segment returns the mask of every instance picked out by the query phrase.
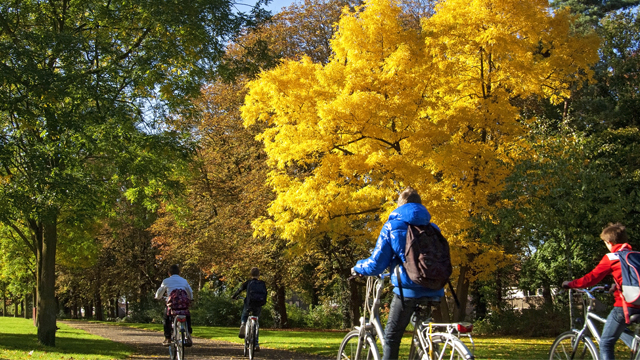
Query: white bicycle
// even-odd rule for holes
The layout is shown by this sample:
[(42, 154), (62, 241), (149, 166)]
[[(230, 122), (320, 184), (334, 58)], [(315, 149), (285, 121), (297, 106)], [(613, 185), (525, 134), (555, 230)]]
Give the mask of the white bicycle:
[[(471, 324), (463, 323), (431, 323), (430, 312), (433, 302), (425, 306), (418, 306), (413, 318), (415, 329), (409, 356), (409, 360), (471, 360), (475, 358), (472, 353), (467, 347), (457, 336), (462, 335), (468, 336), (472, 344), (474, 344), (470, 334), (472, 328)], [(390, 274), (386, 273), (378, 276), (367, 276), (366, 293), (360, 325), (346, 335), (341, 344), (338, 353), (337, 360), (379, 360), (381, 356), (377, 344), (378, 339), (384, 348), (384, 331), (381, 324), (379, 310), (381, 303), (380, 299), (385, 280)], [(425, 314), (426, 320), (421, 321), (421, 314)]]
[(172, 330), (171, 343), (169, 347), (170, 357), (171, 360), (184, 360), (184, 352), (185, 342), (187, 338), (186, 321), (186, 315), (174, 315), (172, 323)]
[(254, 356), (256, 341), (258, 337), (259, 326), (258, 323), (258, 316), (249, 316), (249, 317), (245, 325), (244, 351), (244, 356), (248, 356), (250, 360), (253, 360)]

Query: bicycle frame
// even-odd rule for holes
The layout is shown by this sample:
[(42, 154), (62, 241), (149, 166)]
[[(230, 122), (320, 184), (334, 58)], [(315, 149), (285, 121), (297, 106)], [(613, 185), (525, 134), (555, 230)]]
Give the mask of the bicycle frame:
[[(573, 329), (577, 334), (576, 339), (578, 340), (588, 335), (590, 335), (600, 343), (601, 335), (594, 322), (594, 320), (604, 325), (606, 320), (593, 312), (595, 309), (596, 303), (596, 299), (592, 292), (604, 290), (604, 286), (598, 286), (590, 289), (570, 289), (586, 295), (587, 299), (583, 298), (583, 306), (587, 308), (584, 312), (584, 324), (581, 330)], [(637, 332), (634, 333), (632, 345), (630, 348), (633, 354), (638, 354), (638, 347), (640, 344), (640, 338)], [(577, 344), (580, 341), (576, 341)]]
[[(357, 358), (358, 358), (362, 340), (366, 331), (373, 331), (384, 348), (385, 345), (384, 332), (380, 318), (380, 312), (379, 312), (382, 290), (384, 287), (386, 278), (390, 276), (390, 274), (382, 274), (375, 277), (367, 277), (366, 292), (362, 316), (360, 318), (360, 326), (356, 326), (355, 328), (360, 331)], [(367, 313), (369, 314), (369, 318), (367, 320)]]
[(420, 322), (416, 326), (415, 333), (422, 349), (429, 349), (429, 359), (433, 359), (433, 349), (432, 336), (436, 334), (445, 337), (445, 343), (441, 346), (445, 347), (453, 345), (454, 341), (460, 341), (460, 336), (463, 335), (469, 338), (472, 347), (471, 354), (475, 353), (475, 344), (470, 332), (468, 333), (461, 333), (458, 329), (458, 323), (435, 323), (431, 322), (432, 319), (429, 315), (426, 320)]

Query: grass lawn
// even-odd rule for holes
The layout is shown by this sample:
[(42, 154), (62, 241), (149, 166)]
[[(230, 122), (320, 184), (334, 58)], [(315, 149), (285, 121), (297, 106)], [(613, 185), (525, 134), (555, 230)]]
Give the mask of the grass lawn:
[[(306, 331), (285, 331), (260, 329), (260, 345), (267, 348), (283, 349), (312, 354), (335, 357), (339, 346), (346, 332)], [(548, 353), (554, 339), (550, 338), (488, 337), (484, 336), (475, 336), (474, 340), (475, 344), (475, 354), (478, 359), (548, 359)], [(194, 326), (194, 335), (200, 337), (221, 340), (238, 343), (243, 343), (237, 336), (239, 328)], [(117, 324), (144, 329), (162, 331), (162, 324), (121, 324)], [(403, 340), (400, 356), (407, 358), (410, 340), (409, 333)], [(463, 338), (467, 346), (471, 347), (468, 339)]]
[(63, 360), (94, 359), (98, 360), (117, 359), (123, 359), (133, 354), (133, 350), (127, 346), (89, 334), (84, 331), (71, 328), (64, 324), (58, 323), (59, 329), (56, 334), (56, 347), (46, 347), (38, 344), (36, 333), (37, 329), (33, 325), (33, 319), (6, 317), (0, 317), (0, 359), (50, 359)]

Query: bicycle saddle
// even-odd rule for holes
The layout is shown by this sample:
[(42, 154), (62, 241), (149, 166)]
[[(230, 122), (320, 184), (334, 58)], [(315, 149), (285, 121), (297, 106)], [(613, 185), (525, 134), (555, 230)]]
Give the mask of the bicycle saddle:
[(640, 314), (635, 314), (630, 316), (630, 323), (628, 324), (635, 324), (640, 323)]

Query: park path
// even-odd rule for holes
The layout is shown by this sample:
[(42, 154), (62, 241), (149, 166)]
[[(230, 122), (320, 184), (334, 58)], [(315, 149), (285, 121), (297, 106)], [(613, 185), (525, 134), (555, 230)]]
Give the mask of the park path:
[[(167, 347), (161, 345), (163, 334), (159, 332), (120, 326), (73, 321), (63, 321), (66, 325), (121, 343), (132, 346), (137, 351), (129, 359), (142, 360), (147, 360), (163, 358), (168, 358), (169, 353)], [(194, 337), (192, 347), (185, 349), (185, 358), (191, 360), (248, 359), (243, 357), (243, 346), (240, 344)], [(256, 359), (281, 360), (324, 360), (328, 358), (282, 350), (266, 349), (261, 347), (261, 351), (256, 354)]]

